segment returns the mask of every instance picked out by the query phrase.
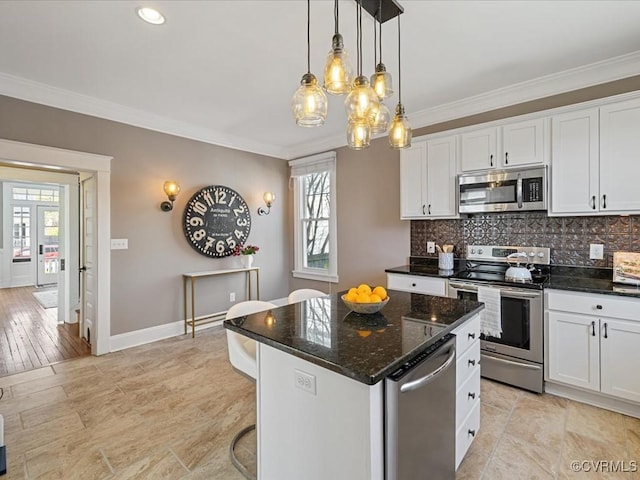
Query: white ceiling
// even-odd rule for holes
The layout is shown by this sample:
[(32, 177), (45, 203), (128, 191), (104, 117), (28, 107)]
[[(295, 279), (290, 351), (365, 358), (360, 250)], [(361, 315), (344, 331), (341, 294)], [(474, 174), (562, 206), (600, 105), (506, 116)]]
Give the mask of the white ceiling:
[[(60, 1), (0, 0), (0, 94), (11, 96), (235, 148), (288, 159), (344, 145), (346, 121), (342, 97), (330, 97), (328, 119), (324, 127), (308, 129), (295, 126), (290, 109), (290, 100), (306, 68), (306, 2), (302, 0), (122, 1)], [(640, 73), (640, 1), (445, 1), (399, 0), (406, 12), (402, 15), (402, 55), (403, 103), (414, 129), (431, 123)], [(320, 79), (333, 32), (333, 0), (311, 0), (311, 70)], [(383, 24), (383, 60), (397, 84), (397, 20)], [(355, 65), (355, 1), (340, 0), (340, 28)], [(372, 20), (366, 13), (363, 22), (363, 71), (368, 77), (374, 69)], [(141, 5), (158, 7), (168, 19), (164, 26), (147, 25), (136, 16), (135, 9)], [(397, 102), (397, 92), (387, 103), (392, 110)]]

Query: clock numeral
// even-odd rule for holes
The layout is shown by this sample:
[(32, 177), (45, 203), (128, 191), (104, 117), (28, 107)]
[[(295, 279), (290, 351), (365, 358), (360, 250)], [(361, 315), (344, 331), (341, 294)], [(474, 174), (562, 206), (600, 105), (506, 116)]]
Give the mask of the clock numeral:
[(248, 220), (245, 218), (238, 218), (236, 222), (237, 226), (242, 227), (246, 226), (248, 224)]
[(214, 193), (215, 195), (216, 203), (220, 203), (225, 204), (226, 194), (227, 193), (223, 190), (216, 189)]
[(207, 251), (214, 245), (215, 241), (215, 240), (213, 237), (209, 236), (207, 237), (207, 241), (205, 244), (203, 248), (206, 252)]
[(202, 215), (204, 215), (206, 214), (208, 209), (207, 208), (204, 204), (198, 201), (197, 200), (194, 204), (193, 208), (194, 210)]
[(242, 205), (237, 208), (233, 209), (234, 214), (237, 216), (243, 213), (244, 213), (245, 209), (244, 205)]
[(209, 207), (211, 207), (213, 204), (213, 199), (210, 192), (209, 193), (208, 191), (203, 194), (203, 198), (206, 202)]
[(198, 217), (191, 217), (189, 220), (189, 224), (194, 227), (202, 226), (204, 225), (204, 221), (202, 218)]
[(203, 239), (206, 235), (206, 233), (204, 229), (202, 229), (195, 231), (193, 234), (193, 238), (197, 241), (199, 241)]
[(236, 198), (237, 198), (236, 195), (232, 195), (232, 196), (229, 202), (228, 206), (231, 207)]
[(221, 240), (216, 243), (216, 252), (219, 253), (223, 253), (225, 250), (225, 245), (224, 241)]
[(237, 230), (237, 228), (234, 232), (235, 236), (239, 239), (245, 236), (243, 231)]
[(234, 240), (231, 236), (227, 238), (226, 241), (230, 249), (231, 247), (231, 249), (235, 248), (236, 244), (235, 240)]

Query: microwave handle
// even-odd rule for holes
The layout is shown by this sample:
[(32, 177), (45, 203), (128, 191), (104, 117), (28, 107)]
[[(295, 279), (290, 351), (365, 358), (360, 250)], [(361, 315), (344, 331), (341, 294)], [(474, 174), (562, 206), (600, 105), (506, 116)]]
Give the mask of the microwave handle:
[(518, 208), (523, 208), (523, 188), (521, 175), (519, 172), (517, 179), (517, 200)]

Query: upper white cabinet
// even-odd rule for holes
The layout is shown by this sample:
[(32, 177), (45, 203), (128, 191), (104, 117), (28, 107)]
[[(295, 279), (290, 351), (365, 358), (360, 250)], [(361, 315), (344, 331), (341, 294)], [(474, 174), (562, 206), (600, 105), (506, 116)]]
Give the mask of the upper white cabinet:
[(640, 176), (640, 163), (637, 156), (640, 151), (640, 98), (589, 109), (552, 116), (551, 200), (551, 214), (603, 214), (630, 213), (640, 211), (640, 197), (637, 193), (638, 189), (637, 180)]
[(430, 218), (451, 218), (457, 216), (456, 197), (456, 136), (438, 138), (420, 141), (414, 141), (412, 147), (401, 152), (400, 159), (400, 169), (401, 219)]
[(491, 127), (460, 134), (460, 142), (461, 148), (460, 161), (461, 171), (465, 172), (541, 164), (545, 163), (545, 118), (540, 118), (519, 122), (509, 123), (501, 126)]

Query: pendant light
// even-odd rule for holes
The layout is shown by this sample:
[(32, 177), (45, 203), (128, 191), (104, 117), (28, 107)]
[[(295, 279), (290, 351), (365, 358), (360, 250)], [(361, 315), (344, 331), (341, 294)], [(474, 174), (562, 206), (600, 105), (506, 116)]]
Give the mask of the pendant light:
[[(378, 49), (380, 56), (380, 62), (375, 65), (375, 72), (371, 77), (371, 83), (372, 87), (378, 96), (380, 100), (390, 97), (393, 93), (391, 74), (386, 71), (386, 68), (382, 60), (382, 0), (379, 0), (378, 15), (377, 19), (379, 28), (379, 42)], [(374, 55), (376, 52), (375, 39), (374, 41)], [(374, 34), (375, 32), (375, 18), (374, 20)]]
[[(386, 133), (389, 127), (391, 120), (391, 114), (389, 109), (383, 102), (383, 98), (376, 90), (375, 80), (377, 73), (374, 73), (371, 78), (371, 85), (378, 95), (380, 102), (371, 126), (371, 134), (379, 134)], [(377, 53), (376, 30), (376, 23), (374, 18), (374, 65), (377, 65)], [(381, 27), (381, 10), (382, 0), (380, 0), (378, 11), (378, 22)], [(383, 80), (378, 82), (378, 88), (386, 92), (386, 89), (383, 83), (384, 81), (384, 77)], [(391, 79), (389, 74), (389, 80), (387, 85), (391, 86)], [(380, 39), (381, 37), (381, 29), (380, 31)], [(381, 51), (381, 43), (380, 45), (380, 53)], [(380, 63), (379, 65), (385, 66)]]
[(349, 92), (353, 78), (353, 73), (348, 52), (344, 48), (343, 38), (338, 29), (339, 17), (338, 0), (335, 0), (334, 7), (334, 15), (335, 33), (332, 39), (332, 49), (328, 54), (324, 72), (324, 87), (327, 92), (334, 95), (343, 95)]
[(296, 90), (292, 99), (292, 109), (297, 125), (304, 127), (311, 127), (320, 126), (324, 124), (328, 108), (327, 96), (323, 90), (318, 84), (316, 77), (310, 71), (310, 0), (307, 1), (307, 73), (303, 75), (300, 83), (300, 87)]
[(360, 149), (368, 147), (370, 143), (371, 127), (377, 113), (379, 105), (379, 101), (377, 95), (369, 85), (368, 79), (362, 73), (362, 7), (361, 0), (357, 0), (357, 36), (358, 40), (357, 53), (357, 63), (358, 75), (354, 81), (351, 91), (345, 100), (345, 107), (349, 123), (347, 130), (347, 136), (348, 146), (355, 149)]
[(398, 101), (395, 112), (395, 116), (391, 124), (389, 132), (389, 143), (392, 148), (397, 149), (403, 149), (411, 147), (412, 130), (405, 113), (405, 110), (401, 100), (401, 42), (400, 15), (398, 15)]

